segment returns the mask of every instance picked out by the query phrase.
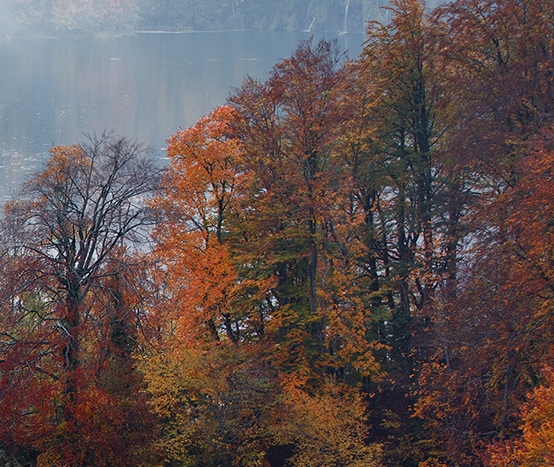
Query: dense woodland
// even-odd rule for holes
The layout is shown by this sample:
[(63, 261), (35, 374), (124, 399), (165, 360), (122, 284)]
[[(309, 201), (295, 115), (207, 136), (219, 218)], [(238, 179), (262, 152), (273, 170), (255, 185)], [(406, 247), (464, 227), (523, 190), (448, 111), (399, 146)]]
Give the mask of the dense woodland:
[[(108, 31), (147, 30), (183, 31), (190, 30), (254, 29), (268, 31), (280, 30), (301, 31), (364, 32), (366, 20), (386, 21), (389, 16), (381, 7), (389, 3), (384, 0), (254, 0), (3, 0), (5, 5), (2, 11), (3, 16), (13, 16), (10, 28), (19, 29), (26, 34), (40, 33), (45, 34), (70, 34)], [(432, 7), (437, 4), (438, 0), (433, 0)]]
[(247, 79), (225, 105), (168, 139), (169, 166), (159, 170), (141, 145), (113, 135), (91, 136), (80, 144), (52, 148), (49, 164), (29, 180), (15, 199), (7, 203), (1, 224), (0, 339), (0, 452), (5, 466), (328, 467), (493, 467), (554, 465), (554, 230), (554, 3), (550, 0), (459, 0), (429, 12), (416, 0), (394, 0), (389, 24), (370, 23), (361, 57), (348, 62), (333, 42), (303, 41), (291, 57), (277, 64), (265, 81)]

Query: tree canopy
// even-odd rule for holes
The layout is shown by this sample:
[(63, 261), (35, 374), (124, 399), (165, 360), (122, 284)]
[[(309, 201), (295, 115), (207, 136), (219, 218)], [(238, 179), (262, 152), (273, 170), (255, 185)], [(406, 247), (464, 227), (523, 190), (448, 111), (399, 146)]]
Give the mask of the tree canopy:
[(484, 467), (551, 465), (554, 451), (553, 370), (553, 173), (554, 7), (540, 0), (459, 0), (432, 10), (416, 0), (394, 0), (389, 8), (390, 22), (369, 24), (362, 55), (348, 61), (333, 41), (302, 41), (291, 56), (276, 64), (265, 80), (246, 79), (225, 104), (167, 140), (168, 165), (160, 170), (139, 144), (105, 134), (72, 146), (53, 147), (48, 165), (29, 179), (17, 197), (7, 203), (1, 223), (0, 275), (0, 460), (8, 465), (77, 467), (118, 465), (216, 467)]

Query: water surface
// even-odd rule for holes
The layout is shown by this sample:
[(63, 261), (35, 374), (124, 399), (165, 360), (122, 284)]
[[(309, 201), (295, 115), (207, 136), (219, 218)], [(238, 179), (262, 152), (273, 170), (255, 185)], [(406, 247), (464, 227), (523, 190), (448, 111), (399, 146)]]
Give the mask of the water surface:
[[(28, 173), (42, 164), (53, 144), (66, 145), (83, 139), (85, 133), (113, 131), (148, 144), (162, 155), (165, 140), (178, 130), (194, 124), (198, 119), (226, 101), (234, 87), (238, 87), (246, 76), (263, 79), (275, 63), (289, 56), (300, 41), (309, 37), (307, 33), (231, 32), (169, 34), (145, 33), (106, 39), (61, 39), (0, 41), (0, 196), (3, 200), (9, 191), (20, 184)], [(354, 58), (358, 55), (364, 38), (361, 33), (338, 36), (339, 44)]]

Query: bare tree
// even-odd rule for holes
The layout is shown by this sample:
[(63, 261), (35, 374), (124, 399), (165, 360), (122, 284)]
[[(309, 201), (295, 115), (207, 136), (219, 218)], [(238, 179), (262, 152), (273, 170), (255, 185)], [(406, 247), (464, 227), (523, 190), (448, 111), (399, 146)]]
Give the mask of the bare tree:
[[(37, 173), (24, 185), (18, 198), (6, 204), (2, 228), (3, 237), (5, 264), (10, 264), (11, 278), (6, 278), (3, 304), (19, 307), (19, 316), (33, 315), (33, 323), (40, 322), (40, 328), (49, 328), (55, 347), (43, 340), (44, 347), (57, 354), (59, 375), (62, 393), (59, 419), (68, 427), (70, 452), (78, 434), (71, 432), (76, 423), (74, 411), (75, 394), (79, 387), (78, 375), (82, 357), (80, 345), (83, 337), (84, 322), (90, 315), (95, 296), (110, 275), (119, 274), (128, 255), (123, 255), (123, 251), (142, 246), (148, 239), (149, 228), (154, 222), (147, 201), (157, 188), (161, 171), (144, 146), (124, 138), (104, 134), (99, 137), (89, 135), (84, 143), (72, 146), (59, 146), (51, 149), (51, 158), (43, 172)], [(26, 306), (22, 295), (35, 297), (32, 307)]]

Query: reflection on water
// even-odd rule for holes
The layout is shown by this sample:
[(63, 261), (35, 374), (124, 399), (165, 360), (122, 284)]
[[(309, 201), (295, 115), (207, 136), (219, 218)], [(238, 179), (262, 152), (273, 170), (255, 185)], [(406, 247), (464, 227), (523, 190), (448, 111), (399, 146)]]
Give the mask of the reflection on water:
[[(300, 40), (308, 38), (307, 33), (218, 32), (218, 33), (140, 34), (109, 39), (50, 39), (42, 41), (20, 41), (0, 42), (0, 184), (0, 195), (4, 199), (11, 186), (19, 184), (28, 172), (45, 160), (48, 149), (54, 144), (71, 144), (83, 138), (83, 134), (108, 130), (144, 142), (161, 152), (167, 138), (180, 128), (186, 128), (226, 100), (232, 88), (238, 86), (247, 75), (263, 79), (274, 64), (290, 55)], [(350, 47), (350, 56), (355, 58), (360, 52), (363, 34), (338, 37), (342, 48)]]
[[(3, 150), (0, 154), (0, 179), (2, 184), (0, 186), (0, 202), (4, 202), (11, 197), (15, 195), (20, 185), (26, 178), (30, 174), (38, 169), (40, 164), (45, 156), (44, 154), (24, 154), (7, 150)], [(0, 213), (1, 216), (1, 208)]]

